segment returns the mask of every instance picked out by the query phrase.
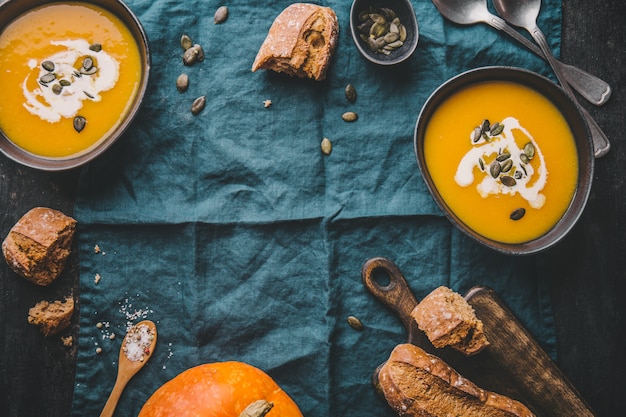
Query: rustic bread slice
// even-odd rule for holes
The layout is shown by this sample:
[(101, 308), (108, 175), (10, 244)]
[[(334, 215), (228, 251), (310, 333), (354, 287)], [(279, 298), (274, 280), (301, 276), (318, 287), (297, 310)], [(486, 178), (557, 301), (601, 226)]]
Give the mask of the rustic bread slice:
[(484, 390), (480, 388), (459, 374), (438, 357), (427, 353), (417, 346), (410, 344), (402, 344), (395, 347), (388, 360), (380, 367), (375, 381), (378, 389), (391, 407), (402, 417), (534, 417), (533, 413), (521, 403), (505, 396)]
[(417, 323), (419, 328), (425, 333), (433, 345), (438, 348), (449, 346), (462, 352), (467, 355), (476, 354), (489, 345), (488, 341), (483, 331), (483, 324), (476, 316), (474, 310), (463, 297), (445, 286), (439, 286), (428, 295), (412, 310), (411, 315)]
[(282, 11), (275, 19), (269, 30), (268, 35), (259, 50), (252, 66), (253, 72), (259, 69), (268, 69), (294, 76), (319, 80), (324, 80), (337, 42), (339, 27), (335, 12), (331, 8), (307, 3), (294, 3)]
[(35, 207), (29, 211), (15, 224), (2, 244), (2, 249), (5, 259), (10, 267), (19, 275), (38, 285), (46, 286), (53, 282), (59, 275), (63, 269), (71, 250), (72, 240), (75, 232), (76, 220), (56, 210), (43, 207)]

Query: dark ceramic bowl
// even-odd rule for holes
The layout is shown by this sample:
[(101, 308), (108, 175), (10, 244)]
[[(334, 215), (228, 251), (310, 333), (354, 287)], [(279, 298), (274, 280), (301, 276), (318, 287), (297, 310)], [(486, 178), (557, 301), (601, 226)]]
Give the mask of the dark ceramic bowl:
[[(107, 10), (119, 18), (131, 32), (139, 49), (142, 68), (142, 72), (139, 82), (139, 87), (132, 102), (129, 106), (126, 114), (117, 127), (110, 131), (106, 137), (101, 139), (96, 146), (83, 153), (60, 158), (52, 158), (35, 155), (22, 149), (9, 140), (0, 129), (0, 151), (13, 160), (26, 166), (47, 171), (59, 171), (66, 170), (80, 166), (92, 160), (107, 150), (125, 131), (135, 117), (142, 102), (148, 83), (150, 68), (150, 55), (147, 37), (141, 24), (133, 13), (122, 0), (90, 0), (84, 2), (93, 4)], [(34, 8), (45, 4), (57, 2), (59, 0), (7, 0), (0, 3), (0, 33), (16, 18)]]
[[(437, 204), (451, 222), (462, 232), (479, 243), (504, 254), (515, 255), (523, 255), (537, 253), (551, 247), (563, 239), (575, 224), (581, 215), (587, 202), (591, 187), (594, 168), (594, 157), (593, 148), (588, 128), (576, 106), (560, 87), (548, 79), (540, 75), (526, 70), (509, 67), (486, 67), (468, 71), (452, 78), (444, 83), (428, 98), (419, 115), (414, 134), (414, 149), (420, 171), (429, 191)], [(438, 107), (451, 95), (463, 88), (473, 84), (492, 81), (508, 81), (532, 88), (548, 99), (559, 109), (569, 126), (574, 137), (577, 150), (579, 167), (577, 185), (571, 201), (566, 211), (558, 222), (545, 234), (533, 240), (524, 243), (512, 244), (504, 243), (489, 239), (479, 234), (463, 223), (447, 204), (440, 194), (431, 177), (424, 155), (424, 136), (429, 120)]]
[[(373, 63), (380, 65), (386, 66), (398, 64), (408, 59), (414, 52), (418, 43), (419, 34), (418, 25), (413, 7), (412, 6), (410, 0), (355, 0), (352, 5), (350, 15), (350, 26), (352, 37), (356, 47), (364, 58)], [(374, 52), (360, 37), (359, 27), (362, 23), (359, 18), (360, 13), (371, 7), (380, 8), (388, 8), (394, 11), (402, 24), (406, 27), (407, 36), (402, 46), (392, 51), (388, 54)]]

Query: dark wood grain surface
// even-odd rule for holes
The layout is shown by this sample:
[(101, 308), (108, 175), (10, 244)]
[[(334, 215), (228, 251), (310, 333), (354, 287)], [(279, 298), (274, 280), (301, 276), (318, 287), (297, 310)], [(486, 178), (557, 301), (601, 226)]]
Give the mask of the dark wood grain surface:
[[(612, 141), (612, 148), (608, 155), (597, 160), (593, 186), (589, 202), (578, 224), (562, 243), (540, 256), (542, 278), (550, 282), (556, 325), (559, 356), (557, 362), (561, 370), (575, 386), (598, 416), (622, 415), (626, 409), (623, 380), (626, 375), (626, 236), (626, 99), (626, 71), (624, 67), (626, 60), (626, 3), (622, 0), (568, 0), (563, 2), (563, 37), (561, 61), (573, 64), (601, 77), (612, 85), (614, 92), (609, 102), (601, 108), (585, 105)], [(0, 262), (0, 416), (24, 417), (37, 416), (70, 416), (74, 381), (75, 349), (62, 346), (57, 338), (44, 339), (37, 329), (26, 321), (28, 309), (42, 299), (61, 296), (73, 290), (78, 292), (77, 257), (73, 254), (64, 273), (50, 288), (38, 288), (22, 279), (17, 279), (4, 262)], [(60, 173), (45, 173), (23, 167), (0, 155), (0, 235), (3, 239), (20, 216), (34, 206), (49, 206), (72, 215), (78, 177), (78, 170)], [(69, 333), (76, 337), (78, 332), (76, 314)]]

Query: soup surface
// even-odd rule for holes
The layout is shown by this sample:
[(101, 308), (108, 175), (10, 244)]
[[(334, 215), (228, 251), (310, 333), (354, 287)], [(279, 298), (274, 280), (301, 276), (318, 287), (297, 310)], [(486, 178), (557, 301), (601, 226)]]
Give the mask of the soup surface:
[(529, 87), (506, 81), (476, 83), (451, 95), (436, 109), (425, 130), (424, 155), (427, 169), (435, 186), (446, 204), (462, 222), (479, 234), (493, 240), (505, 243), (522, 243), (538, 238), (550, 230), (567, 210), (575, 191), (578, 175), (578, 157), (574, 138), (564, 117), (549, 99)]
[(108, 11), (88, 3), (66, 2), (45, 5), (23, 14), (8, 25), (0, 34), (0, 129), (14, 143), (25, 151), (42, 157), (59, 158), (80, 154), (95, 146), (111, 131), (117, 127), (130, 107), (139, 87), (142, 72), (140, 52), (131, 33), (119, 19)]

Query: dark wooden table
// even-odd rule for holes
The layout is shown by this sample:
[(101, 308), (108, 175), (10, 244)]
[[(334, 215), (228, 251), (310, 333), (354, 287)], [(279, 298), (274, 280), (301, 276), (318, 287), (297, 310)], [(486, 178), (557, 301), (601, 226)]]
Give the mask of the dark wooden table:
[[(614, 91), (611, 100), (600, 109), (585, 104), (613, 143), (609, 155), (597, 160), (592, 193), (584, 214), (577, 225), (562, 243), (540, 256), (543, 279), (550, 280), (558, 340), (558, 364), (599, 416), (623, 415), (626, 405), (624, 382), (626, 374), (626, 223), (626, 71), (623, 66), (626, 61), (626, 3), (622, 0), (568, 0), (563, 3), (563, 38), (561, 59), (597, 75), (610, 83)], [(78, 258), (73, 254), (62, 276), (50, 287), (39, 288), (14, 275), (4, 262), (0, 262), (0, 416), (24, 417), (37, 416), (70, 416), (77, 348), (63, 346), (57, 337), (44, 339), (35, 327), (27, 323), (28, 309), (42, 299), (63, 296), (71, 291), (78, 293)], [(21, 215), (34, 206), (48, 206), (72, 215), (79, 172), (46, 173), (23, 167), (0, 155), (0, 236), (3, 240), (9, 230)], [(69, 332), (76, 338), (78, 333), (77, 313)]]

